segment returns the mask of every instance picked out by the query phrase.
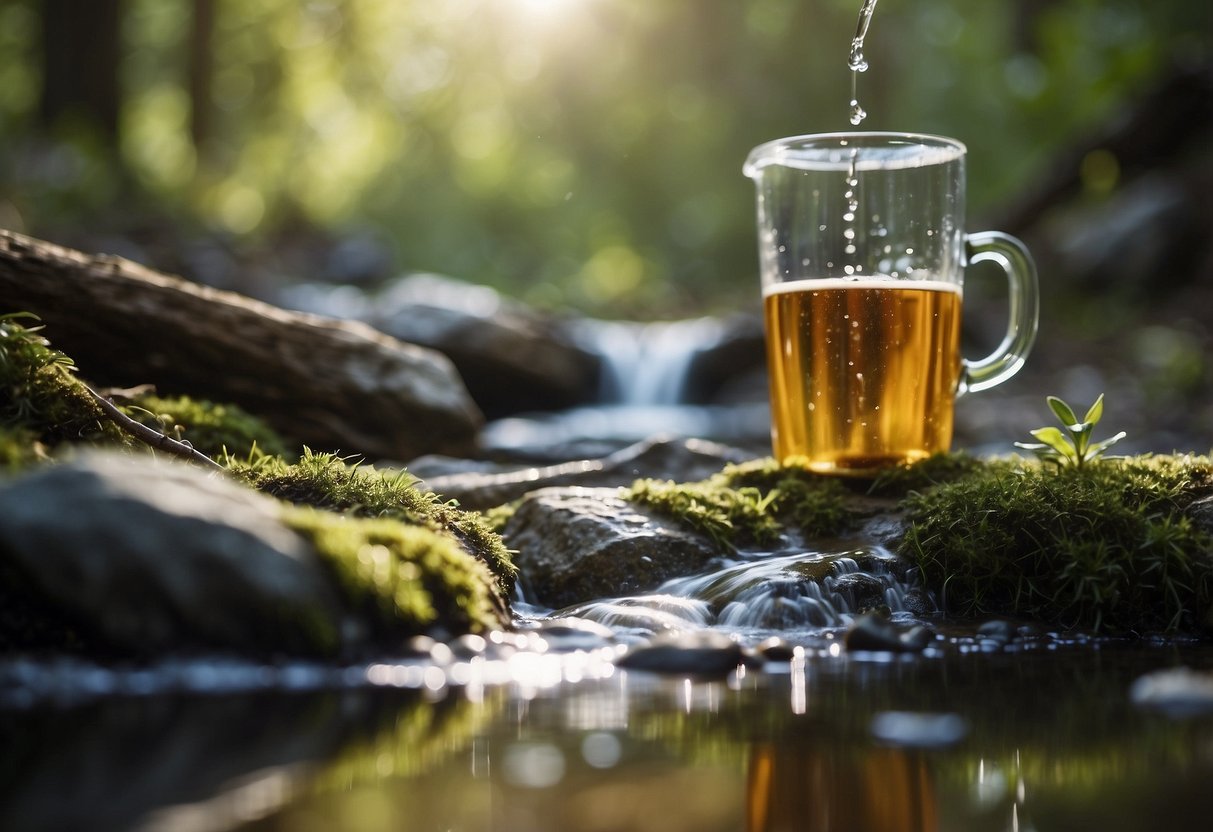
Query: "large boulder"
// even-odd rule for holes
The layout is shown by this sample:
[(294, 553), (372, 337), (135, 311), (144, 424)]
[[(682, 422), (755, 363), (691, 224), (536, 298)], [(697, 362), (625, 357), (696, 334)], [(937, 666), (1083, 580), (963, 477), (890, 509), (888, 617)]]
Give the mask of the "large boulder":
[[(127, 654), (151, 654), (182, 647), (230, 649), (246, 653), (314, 653), (332, 651), (342, 630), (342, 606), (317, 556), (303, 538), (280, 523), (280, 504), (224, 478), (184, 464), (93, 452), (0, 485), (0, 567), (17, 578), (23, 596), (33, 595), (79, 633), (85, 643)], [(20, 642), (20, 634), (5, 633), (4, 640)]]
[(284, 292), (284, 302), (304, 310), (355, 318), (399, 340), (439, 351), (450, 358), (477, 404), (490, 419), (521, 412), (560, 409), (595, 401), (600, 386), (601, 358), (575, 341), (570, 323), (506, 298), (492, 288), (429, 274), (402, 276), (370, 296), (348, 286), (300, 285)]
[(713, 543), (677, 524), (622, 499), (617, 488), (543, 488), (526, 496), (501, 533), (509, 549), (518, 551), (515, 560), (520, 572), (519, 584), (526, 599), (555, 609), (600, 598), (650, 591), (668, 579), (702, 570), (707, 562), (719, 553)]

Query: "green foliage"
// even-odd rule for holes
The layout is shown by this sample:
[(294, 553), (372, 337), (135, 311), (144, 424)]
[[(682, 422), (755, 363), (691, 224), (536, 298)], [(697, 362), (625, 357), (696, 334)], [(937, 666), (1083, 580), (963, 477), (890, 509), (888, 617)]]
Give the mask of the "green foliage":
[(466, 553), (451, 537), (426, 528), (384, 518), (364, 519), (310, 509), (294, 509), (284, 514), (286, 524), (309, 539), (323, 560), (331, 568), (346, 599), (372, 628), (374, 643), (426, 632), (433, 624), (464, 631), (484, 631), (502, 626), (505, 604), (486, 565)]
[(174, 439), (189, 442), (192, 447), (212, 458), (219, 459), (225, 456), (246, 458), (264, 455), (284, 457), (290, 456), (285, 440), (261, 420), (235, 405), (217, 403), (185, 397), (163, 398), (149, 393), (135, 397), (134, 405), (123, 408), (128, 416)]
[(1015, 443), (1017, 447), (1033, 452), (1041, 461), (1061, 467), (1070, 466), (1080, 469), (1100, 458), (1107, 450), (1126, 435), (1124, 430), (1106, 440), (1091, 444), (1092, 431), (1103, 415), (1103, 394), (1101, 394), (1080, 422), (1070, 406), (1058, 397), (1047, 396), (1047, 404), (1063, 425), (1064, 432), (1056, 427), (1043, 427), (1030, 432), (1040, 443)]
[(1196, 630), (1213, 624), (1213, 535), (1184, 512), (1195, 499), (1213, 493), (1213, 462), (1206, 456), (1141, 457), (1115, 464), (1058, 467), (1055, 471), (1032, 465), (998, 465), (980, 469), (952, 483), (910, 496), (904, 503), (909, 528), (899, 551), (919, 566), (927, 582), (948, 610), (966, 615), (1017, 615), (1055, 624), (1117, 631)]
[(290, 464), (279, 458), (263, 457), (247, 462), (229, 459), (227, 463), (233, 472), (261, 491), (293, 503), (358, 517), (390, 518), (446, 535), (461, 543), (488, 566), (506, 597), (512, 591), (516, 569), (503, 543), (478, 514), (459, 510), (455, 504), (441, 501), (434, 493), (420, 491), (413, 486), (415, 479), (405, 471), (381, 470), (347, 462), (332, 454), (316, 453), (307, 448), (298, 463)]
[(626, 499), (657, 510), (708, 536), (721, 545), (736, 546), (748, 544), (773, 545), (790, 529), (805, 535), (832, 536), (845, 528), (853, 517), (843, 504), (847, 493), (840, 483), (794, 465), (784, 466), (768, 458), (741, 465), (729, 465), (719, 473), (702, 482), (685, 483), (648, 479), (636, 481), (623, 495)]
[[(114, 194), (123, 178), (137, 183), (154, 216), (187, 219), (246, 240), (300, 223), (331, 229), (370, 227), (395, 245), (399, 267), (442, 272), (497, 285), (532, 301), (652, 315), (654, 309), (752, 301), (754, 271), (752, 198), (738, 170), (746, 151), (759, 142), (785, 135), (848, 129), (846, 58), (860, 0), (823, 0), (532, 2), (528, 0), (368, 0), (310, 3), (263, 0), (217, 4), (212, 86), (201, 106), (213, 130), (207, 141), (190, 141), (190, 90), (183, 64), (191, 34), (190, 4), (143, 0), (124, 2), (122, 159), (130, 174), (124, 178), (83, 127), (63, 130), (59, 147), (29, 141), (38, 113), (39, 3), (11, 0), (0, 7), (0, 217), (22, 217), (33, 234), (57, 223), (115, 221)], [(871, 68), (860, 79), (859, 95), (870, 115), (864, 129), (901, 129), (958, 136), (969, 145), (971, 198), (978, 209), (1017, 192), (1049, 159), (1057, 143), (1087, 131), (1164, 70), (1176, 55), (1209, 53), (1213, 16), (1210, 3), (1071, 0), (1037, 4), (919, 0), (878, 6), (867, 40)]]
[[(69, 357), (50, 346), (50, 342), (39, 334), (41, 327), (28, 325), (22, 321), (37, 321), (36, 317), (25, 312), (0, 315), (0, 427), (6, 429), (4, 458), (9, 463), (29, 460), (41, 454), (35, 447), (37, 442), (50, 448), (63, 442), (103, 443), (124, 446), (132, 445), (131, 440), (107, 419), (83, 385), (75, 376), (75, 364)], [(30, 442), (28, 453), (17, 449), (14, 443), (24, 439)]]

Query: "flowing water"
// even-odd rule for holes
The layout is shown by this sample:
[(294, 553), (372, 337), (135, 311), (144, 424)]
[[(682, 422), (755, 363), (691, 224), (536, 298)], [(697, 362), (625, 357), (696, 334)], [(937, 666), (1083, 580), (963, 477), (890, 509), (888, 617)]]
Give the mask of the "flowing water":
[[(818, 830), (1083, 830), (1204, 829), (1213, 806), (1213, 716), (1206, 701), (1172, 698), (1164, 709), (1141, 691), (1164, 686), (1179, 666), (1213, 672), (1213, 648), (1193, 641), (1126, 641), (1011, 627), (1001, 635), (907, 612), (915, 584), (880, 547), (857, 539), (814, 550), (795, 549), (722, 558), (701, 574), (671, 581), (648, 594), (605, 599), (555, 613), (523, 606), (518, 631), (435, 649), (430, 658), (400, 657), (346, 667), (300, 664), (259, 665), (200, 659), (126, 668), (61, 661), (0, 662), (0, 828), (7, 830), (236, 830), (274, 832), (429, 830), (564, 832), (607, 830)], [(713, 630), (758, 647), (774, 634), (796, 648), (766, 662), (711, 676), (661, 675), (624, 669), (619, 656), (661, 633)], [(844, 633), (860, 607), (883, 606), (894, 625), (927, 624), (937, 635), (921, 653), (867, 652), (843, 647)]]

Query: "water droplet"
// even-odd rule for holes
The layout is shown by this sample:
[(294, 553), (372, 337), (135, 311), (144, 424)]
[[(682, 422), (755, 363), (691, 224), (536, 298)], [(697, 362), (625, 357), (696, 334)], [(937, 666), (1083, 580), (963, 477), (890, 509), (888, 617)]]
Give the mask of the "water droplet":
[(850, 113), (849, 120), (852, 125), (857, 126), (865, 119), (867, 115), (865, 110), (861, 107), (857, 100), (853, 99), (850, 103)]

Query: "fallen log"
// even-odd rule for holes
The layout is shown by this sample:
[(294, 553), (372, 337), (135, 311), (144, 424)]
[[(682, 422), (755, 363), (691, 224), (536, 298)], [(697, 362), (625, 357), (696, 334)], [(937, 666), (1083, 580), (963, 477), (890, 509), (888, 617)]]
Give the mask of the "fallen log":
[(450, 361), (438, 352), (398, 341), (363, 324), (286, 311), (237, 294), (195, 284), (111, 255), (91, 255), (0, 229), (0, 313), (28, 311), (40, 317), (54, 346), (75, 358), (82, 377), (97, 385), (154, 384), (162, 394), (191, 396), (241, 405), (289, 437), (314, 448), (405, 461), (426, 453), (466, 454), (483, 419)]

